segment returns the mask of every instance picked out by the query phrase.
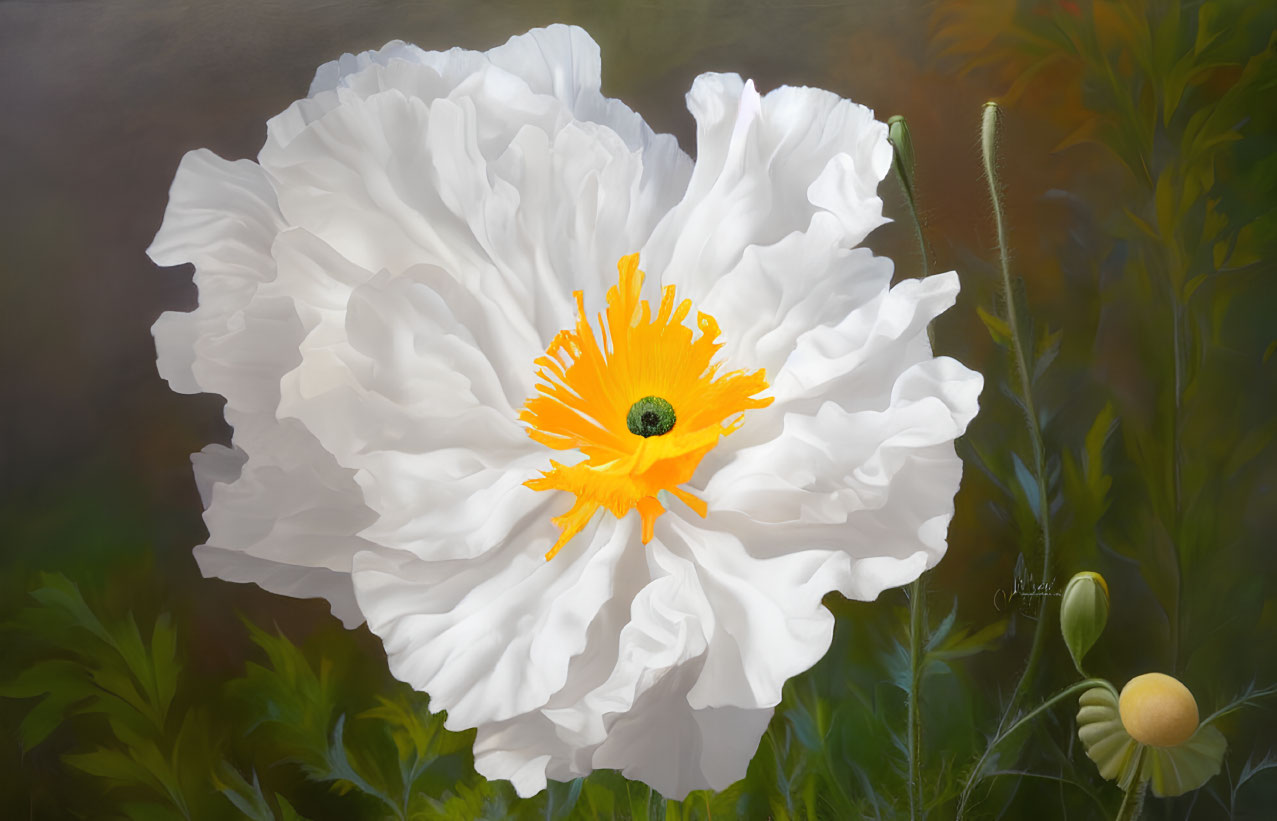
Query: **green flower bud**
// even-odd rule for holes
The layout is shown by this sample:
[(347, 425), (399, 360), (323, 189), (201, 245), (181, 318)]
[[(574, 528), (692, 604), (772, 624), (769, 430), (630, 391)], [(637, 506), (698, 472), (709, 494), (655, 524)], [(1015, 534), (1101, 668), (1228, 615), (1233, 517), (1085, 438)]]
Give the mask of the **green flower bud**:
[(912, 207), (914, 206), (914, 190), (915, 156), (907, 123), (904, 117), (899, 115), (894, 115), (888, 119), (888, 139), (894, 150), (893, 167), (898, 176)]
[(1000, 188), (996, 176), (998, 135), (998, 123), (1000, 112), (1000, 107), (996, 101), (989, 101), (984, 104), (981, 127), (981, 143), (985, 169), (991, 185), (994, 189)]
[(1063, 593), (1060, 610), (1061, 633), (1078, 670), (1082, 673), (1082, 660), (1103, 633), (1107, 622), (1109, 610), (1109, 596), (1107, 586), (1102, 576), (1093, 572), (1085, 571), (1076, 574), (1070, 580)]

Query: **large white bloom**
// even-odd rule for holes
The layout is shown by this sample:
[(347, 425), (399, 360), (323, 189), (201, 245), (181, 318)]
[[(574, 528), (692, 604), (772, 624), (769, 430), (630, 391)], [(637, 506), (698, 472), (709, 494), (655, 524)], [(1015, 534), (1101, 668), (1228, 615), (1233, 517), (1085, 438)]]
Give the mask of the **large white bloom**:
[(876, 187), (891, 165), (886, 129), (868, 110), (820, 89), (782, 87), (761, 97), (736, 75), (702, 74), (686, 98), (697, 123), (696, 163), (623, 104), (600, 95), (600, 51), (581, 29), (552, 25), (487, 52), (427, 52), (401, 42), (321, 66), (308, 96), (271, 120), (258, 161), (227, 162), (202, 149), (183, 158), (151, 256), (160, 266), (194, 262), (201, 300), (193, 313), (165, 313), (155, 325), (160, 371), (176, 391), (222, 394), (235, 447), (210, 446), (194, 458), (210, 539), (195, 552), (203, 573), (297, 597), (323, 596), (348, 627), (364, 620), (384, 642), (393, 674), (429, 694), (451, 729), (476, 727), (475, 764), (484, 776), (511, 780), (522, 796), (599, 768), (618, 768), (673, 798), (740, 779), (789, 677), (809, 668), (829, 648), (834, 620), (820, 600), (829, 590), (862, 600), (911, 581), (941, 558), (962, 468), (952, 445), (976, 412), (982, 378), (948, 357), (933, 358), (925, 327), (958, 293), (955, 273), (890, 285), (892, 264), (856, 246), (883, 220)]

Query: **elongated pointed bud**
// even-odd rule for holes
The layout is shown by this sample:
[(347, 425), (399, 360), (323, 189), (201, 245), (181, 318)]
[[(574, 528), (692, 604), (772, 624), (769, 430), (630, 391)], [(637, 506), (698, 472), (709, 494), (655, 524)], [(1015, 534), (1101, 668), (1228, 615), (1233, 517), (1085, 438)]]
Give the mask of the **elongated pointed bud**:
[[(919, 275), (924, 278), (929, 275), (930, 267), (929, 253), (923, 230), (922, 217), (919, 210), (915, 176), (916, 168), (915, 154), (908, 125), (904, 117), (900, 115), (893, 115), (888, 120), (888, 139), (893, 149), (892, 167), (904, 194), (913, 220), (919, 246)], [(928, 325), (928, 338), (932, 340), (932, 327)]]
[(1103, 633), (1109, 615), (1109, 597), (1106, 581), (1097, 573), (1085, 571), (1073, 575), (1065, 589), (1061, 600), (1060, 615), (1061, 634), (1078, 670), (1082, 673), (1082, 660)]
[(1000, 113), (1000, 107), (996, 101), (989, 101), (984, 104), (982, 116), (981, 133), (981, 143), (986, 173), (992, 186), (997, 187), (996, 169), (997, 165), (997, 143), (998, 139), (997, 126)]
[(907, 123), (904, 117), (900, 115), (894, 115), (888, 119), (888, 139), (894, 150), (893, 167), (910, 202), (911, 207), (915, 207), (914, 194), (915, 156)]

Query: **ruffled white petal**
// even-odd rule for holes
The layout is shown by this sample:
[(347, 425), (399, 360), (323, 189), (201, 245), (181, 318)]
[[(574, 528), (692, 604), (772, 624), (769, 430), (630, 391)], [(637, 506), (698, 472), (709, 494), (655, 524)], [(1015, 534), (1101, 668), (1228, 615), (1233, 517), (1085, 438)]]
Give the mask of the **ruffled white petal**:
[[(960, 283), (952, 272), (919, 280), (905, 280), (889, 290), (876, 258), (863, 258), (874, 274), (852, 278), (843, 288), (852, 298), (829, 300), (842, 312), (824, 323), (811, 325), (797, 333), (769, 372), (773, 402), (766, 412), (750, 414), (748, 425), (725, 439), (704, 458), (692, 483), (700, 488), (727, 466), (737, 462), (739, 452), (770, 443), (777, 447), (788, 413), (815, 415), (826, 402), (833, 402), (851, 411), (887, 408), (896, 381), (907, 368), (933, 358), (925, 330), (930, 321), (953, 304)], [(770, 456), (764, 455), (753, 463), (767, 473)], [(968, 400), (972, 414), (976, 406), (974, 395)], [(746, 468), (737, 463), (732, 470), (738, 473)], [(978, 380), (978, 374), (962, 371)], [(718, 479), (720, 488), (726, 477)]]
[(736, 536), (670, 517), (664, 542), (684, 557), (695, 570), (694, 582), (706, 600), (714, 603), (714, 620), (703, 625), (708, 632), (703, 665), (684, 697), (692, 708), (735, 707), (750, 709), (769, 708), (779, 704), (783, 682), (813, 665), (824, 653), (832, 638), (834, 618), (821, 603), (835, 557), (798, 551), (759, 559), (749, 555)]
[(849, 411), (830, 401), (813, 414), (792, 412), (785, 414), (781, 433), (770, 441), (736, 451), (734, 459), (711, 477), (704, 492), (714, 499), (713, 508), (743, 512), (760, 521), (842, 523), (849, 513), (881, 507), (893, 490), (893, 479), (907, 459), (920, 450), (953, 442), (973, 416), (982, 381), (953, 360), (942, 358), (913, 365), (897, 379), (886, 408)]
[(194, 151), (182, 159), (164, 221), (148, 253), (161, 265), (194, 262), (201, 300), (196, 312), (164, 314), (154, 327), (160, 372), (177, 391), (218, 393), (227, 399), (226, 417), (235, 429), (233, 450), (212, 447), (193, 457), (210, 539), (194, 552), (203, 575), (239, 582), (253, 582), (274, 593), (328, 599), (335, 615), (350, 627), (361, 622), (349, 577), (351, 557), (367, 544), (355, 534), (373, 520), (350, 470), (343, 469), (297, 422), (276, 422), (280, 378), (298, 363), (303, 328), (290, 298), (270, 295), (277, 265), (272, 250), (283, 224), (268, 177), (251, 162), (227, 162), (206, 151)]
[(520, 796), (529, 797), (546, 788), (547, 779), (565, 781), (580, 777), (598, 768), (618, 768), (626, 777), (647, 783), (668, 799), (681, 800), (693, 789), (724, 789), (741, 778), (773, 713), (772, 709), (746, 710), (731, 707), (691, 710), (682, 694), (688, 687), (677, 673), (646, 693), (633, 711), (615, 716), (612, 732), (603, 743), (584, 747), (561, 736), (561, 729), (542, 712), (479, 727), (474, 748), (476, 770), (486, 778), (510, 780)]
[(606, 519), (572, 545), (571, 561), (545, 561), (543, 554), (558, 536), (548, 510), (534, 510), (520, 531), (480, 561), (427, 561), (403, 551), (362, 552), (357, 558), (354, 578), (358, 600), (372, 630), (383, 639), (394, 675), (431, 695), (433, 710), (448, 710), (448, 728), (461, 729), (504, 721), (544, 706), (566, 685), (570, 661), (586, 649), (587, 633), (603, 605), (612, 598), (619, 567), (633, 545), (633, 522)]
[[(517, 422), (516, 402), (531, 394), (535, 339), (522, 316), (502, 311), (486, 296), (468, 290), (438, 267), (420, 266), (395, 279), (384, 273), (347, 292), (345, 314), (317, 325), (303, 346), (303, 364), (284, 378), (280, 414), (297, 417), (342, 464), (357, 471), (366, 504), (380, 515), (362, 534), (370, 540), (436, 560), (476, 556), (503, 542), (531, 510), (545, 504), (545, 498), (521, 485), (545, 465), (543, 455)], [(326, 255), (316, 258), (296, 257), (292, 263), (322, 277), (323, 271), (343, 271), (343, 261)]]
[(218, 578), (226, 581), (253, 584), (269, 592), (295, 598), (318, 598), (326, 600), (334, 617), (340, 620), (344, 627), (353, 629), (364, 622), (364, 617), (357, 605), (349, 574), (321, 568), (305, 567), (258, 558), (233, 549), (224, 549), (205, 544), (194, 548), (194, 556), (205, 578)]
[(595, 752), (595, 767), (619, 769), (626, 777), (646, 782), (668, 799), (683, 800), (690, 791), (701, 789), (723, 790), (743, 777), (772, 715), (772, 708), (748, 710), (731, 707), (697, 709), (689, 708), (686, 695), (689, 679), (695, 677), (695, 668), (676, 671), (645, 692), (627, 713), (614, 724), (606, 742)]
[[(831, 317), (836, 317), (890, 281), (891, 265), (864, 252), (848, 253), (884, 221), (875, 187), (889, 170), (892, 153), (883, 124), (874, 120), (871, 110), (819, 89), (782, 87), (760, 97), (753, 85), (732, 74), (704, 74), (697, 78), (686, 100), (697, 121), (697, 161), (683, 200), (662, 220), (643, 250), (643, 263), (666, 284), (676, 284), (704, 311), (715, 316), (724, 330), (724, 358), (735, 367), (774, 367), (797, 333)], [(763, 361), (758, 361), (755, 344), (762, 344)]]
[(460, 281), (524, 306), (542, 335), (552, 334), (571, 317), (571, 291), (589, 286), (613, 270), (619, 257), (637, 250), (658, 220), (683, 193), (691, 163), (670, 137), (654, 135), (631, 110), (599, 94), (598, 49), (580, 29), (553, 27), (518, 37), (486, 56), (460, 50), (433, 54), (392, 44), (382, 54), (346, 60), (355, 74), (340, 74), (335, 87), (299, 103), (275, 121), (259, 159), (276, 183), (282, 210), (290, 224), (307, 229), (355, 264), (374, 272), (385, 268), (394, 274), (424, 262), (442, 267)]
[[(713, 619), (693, 564), (664, 545), (671, 537), (658, 526), (658, 537), (644, 550), (635, 550), (632, 541), (615, 571), (615, 584), (588, 631), (586, 649), (572, 658), (565, 684), (543, 708), (479, 727), (475, 745), (476, 769), (489, 778), (510, 778), (521, 795), (530, 795), (545, 787), (546, 777), (566, 781), (599, 768), (617, 768), (630, 778), (640, 779), (670, 798), (680, 799), (693, 789), (723, 789), (741, 777), (770, 718), (772, 708), (693, 707), (687, 694), (701, 674), (707, 645), (703, 628)], [(632, 539), (638, 516), (632, 515), (621, 522)]]
[(256, 378), (253, 360), (235, 359), (229, 339), (237, 335), (248, 321), (242, 313), (252, 300), (258, 285), (274, 275), (269, 248), (282, 223), (274, 193), (262, 168), (249, 161), (229, 162), (202, 148), (184, 155), (175, 177), (162, 224), (147, 253), (161, 267), (193, 262), (200, 300), (197, 309), (189, 313), (165, 312), (154, 325), (160, 374), (179, 393), (197, 393), (209, 390), (204, 380), (221, 378), (224, 395), (234, 407), (262, 407), (270, 403), (273, 386)]
[(774, 395), (783, 407), (794, 403), (833, 400), (847, 408), (884, 406), (898, 376), (911, 366), (932, 358), (931, 348), (925, 332), (929, 322), (953, 304), (960, 287), (956, 273), (950, 272), (918, 280), (905, 280), (889, 290), (883, 290), (872, 301), (849, 313), (835, 324), (815, 326), (801, 336), (772, 384)]
[[(576, 120), (602, 125), (619, 135), (631, 149), (643, 151), (652, 169), (680, 168), (679, 179), (665, 181), (669, 184), (685, 183), (691, 164), (672, 136), (654, 133), (640, 116), (619, 100), (605, 97), (600, 91), (602, 64), (599, 47), (583, 29), (556, 24), (511, 37), (508, 42), (484, 53), (457, 48), (444, 52), (430, 52), (396, 40), (377, 51), (345, 55), (318, 68), (307, 97), (270, 121), (268, 142), (287, 143), (305, 126), (341, 103), (337, 92), (345, 88), (363, 97), (395, 87), (410, 88), (423, 100), (446, 95), (468, 79), (490, 67), (498, 68), (525, 86), (532, 95), (553, 97), (568, 108)], [(407, 66), (395, 66), (396, 62), (426, 66), (433, 74), (417, 73)], [(440, 84), (432, 90), (425, 84), (436, 76)], [(380, 68), (406, 72), (395, 77)]]
[(772, 245), (753, 245), (745, 249), (739, 263), (704, 295), (703, 310), (716, 317), (732, 317), (731, 336), (726, 342), (721, 358), (732, 368), (763, 368), (773, 380), (793, 351), (798, 338), (820, 324), (835, 322), (878, 296), (886, 289), (894, 270), (891, 261), (864, 248), (844, 249), (838, 247), (842, 230), (829, 219), (814, 219), (809, 231), (792, 233)]
[(364, 505), (352, 471), (340, 467), (303, 427), (290, 419), (281, 423), (231, 414), (229, 418), (236, 427), (234, 459), (243, 461), (237, 471), (210, 468), (207, 448), (195, 468), (206, 508), (203, 518), (210, 534), (206, 544), (196, 548), (195, 555), (203, 575), (238, 582), (252, 582), (272, 592), (299, 597), (326, 597), (335, 613), (348, 627), (363, 622), (355, 605), (350, 573), (354, 552), (372, 546), (356, 534), (373, 520), (373, 513)]

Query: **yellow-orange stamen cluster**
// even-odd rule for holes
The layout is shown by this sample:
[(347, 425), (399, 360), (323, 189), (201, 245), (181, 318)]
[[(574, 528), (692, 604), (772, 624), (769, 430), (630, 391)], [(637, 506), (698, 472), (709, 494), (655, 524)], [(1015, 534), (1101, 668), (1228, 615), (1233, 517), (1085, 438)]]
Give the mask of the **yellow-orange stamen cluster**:
[[(718, 323), (709, 315), (697, 312), (698, 337), (683, 323), (691, 309), (690, 299), (676, 304), (674, 286), (665, 286), (657, 316), (640, 294), (645, 275), (638, 268), (637, 253), (620, 259), (618, 284), (608, 290), (606, 313), (598, 317), (602, 341), (598, 339), (585, 311), (582, 291), (574, 292), (578, 315), (575, 328), (558, 332), (544, 356), (537, 359), (538, 395), (529, 399), (520, 415), (533, 439), (555, 450), (580, 449), (587, 459), (571, 466), (552, 461), (550, 470), (524, 484), (535, 490), (564, 490), (577, 496), (570, 511), (552, 520), (562, 531), (545, 558), (551, 560), (602, 506), (619, 518), (635, 507), (642, 518), (642, 543), (650, 542), (656, 518), (665, 511), (656, 494), (665, 489), (704, 517), (708, 511), (704, 501), (677, 486), (690, 480), (702, 457), (723, 437), (743, 424), (743, 411), (770, 405), (772, 398), (752, 398), (767, 387), (764, 371), (735, 371), (719, 375), (711, 359), (720, 348)], [(649, 396), (661, 397), (673, 406), (678, 420), (666, 434), (644, 437), (629, 431), (625, 418), (635, 401)]]

